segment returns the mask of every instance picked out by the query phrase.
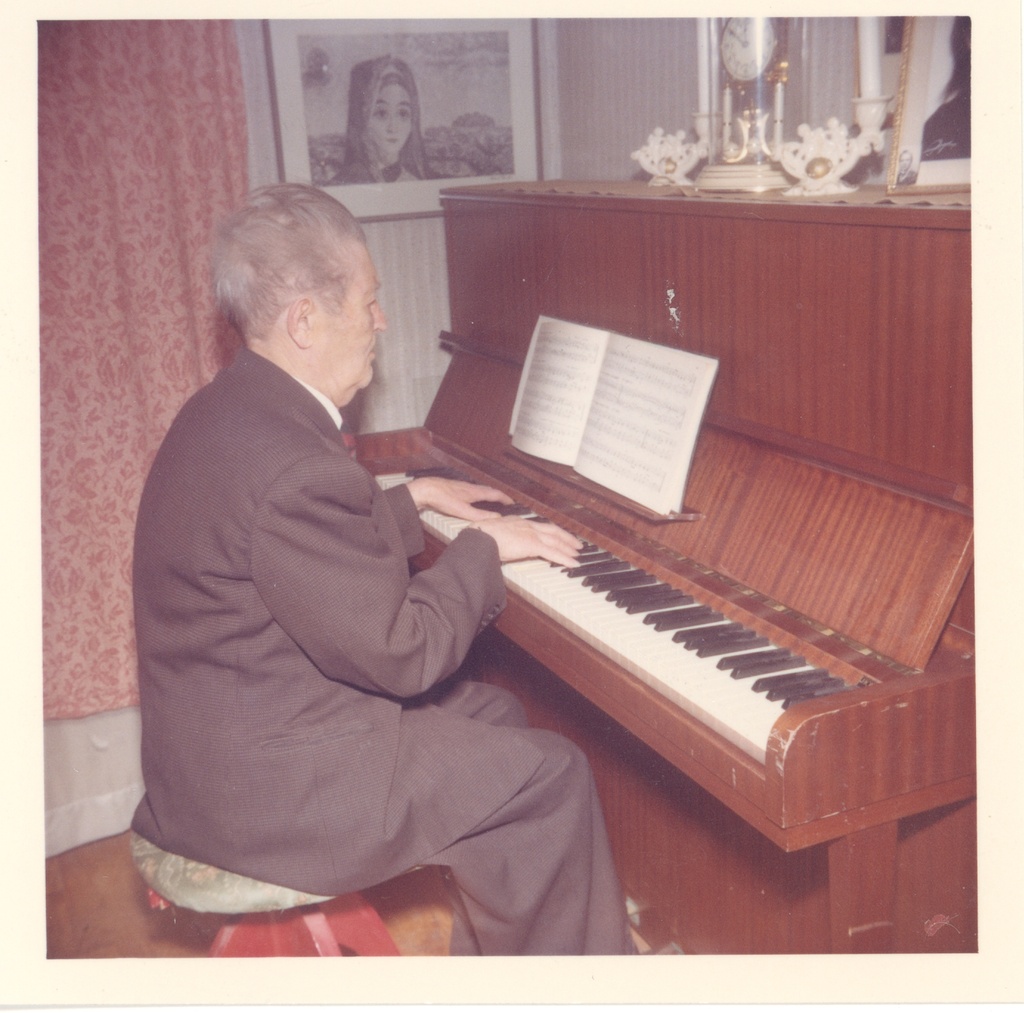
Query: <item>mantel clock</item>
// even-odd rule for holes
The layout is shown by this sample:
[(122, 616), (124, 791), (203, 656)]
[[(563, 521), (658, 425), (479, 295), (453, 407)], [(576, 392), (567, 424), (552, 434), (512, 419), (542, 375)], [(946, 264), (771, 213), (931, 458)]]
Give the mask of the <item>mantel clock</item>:
[(718, 40), (718, 88), (716, 97), (720, 97), (720, 116), (716, 118), (719, 136), (713, 136), (713, 156), (697, 180), (697, 188), (708, 190), (757, 191), (787, 187), (790, 181), (777, 164), (781, 150), (784, 95), (789, 66), (787, 50), (787, 20), (783, 18), (743, 17), (724, 19)]

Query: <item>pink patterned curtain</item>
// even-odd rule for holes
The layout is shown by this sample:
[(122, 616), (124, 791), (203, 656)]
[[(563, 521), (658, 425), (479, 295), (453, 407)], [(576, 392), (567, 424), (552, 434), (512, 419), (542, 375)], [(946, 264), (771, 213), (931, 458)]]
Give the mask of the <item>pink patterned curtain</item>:
[(236, 341), (215, 314), (209, 289), (208, 244), (212, 225), (246, 190), (246, 128), (240, 64), (231, 22), (216, 21), (39, 23), (39, 161), (41, 322), (41, 387), (44, 704), (46, 718), (70, 718), (137, 703), (130, 578), (134, 520), (144, 478), (160, 440), (179, 406), (229, 358)]

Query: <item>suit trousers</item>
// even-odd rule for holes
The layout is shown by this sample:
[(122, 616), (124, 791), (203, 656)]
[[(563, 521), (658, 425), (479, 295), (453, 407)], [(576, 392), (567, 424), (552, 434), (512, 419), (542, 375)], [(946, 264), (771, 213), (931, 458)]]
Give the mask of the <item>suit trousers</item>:
[(518, 792), (466, 836), (435, 854), (428, 863), (449, 866), (463, 898), (472, 929), (456, 913), (451, 942), (452, 955), (603, 955), (636, 953), (627, 919), (623, 893), (614, 866), (601, 807), (587, 758), (577, 746), (552, 731), (529, 728), (524, 709), (511, 693), (482, 683), (460, 682), (448, 689), (437, 703), (474, 719), (514, 729), (544, 754), (544, 760)]

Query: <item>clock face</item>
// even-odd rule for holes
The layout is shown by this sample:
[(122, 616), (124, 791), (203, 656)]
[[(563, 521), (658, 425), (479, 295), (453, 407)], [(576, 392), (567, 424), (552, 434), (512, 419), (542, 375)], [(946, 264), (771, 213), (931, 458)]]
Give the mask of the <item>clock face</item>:
[(741, 81), (749, 81), (758, 77), (771, 62), (777, 43), (776, 34), (770, 18), (730, 18), (724, 28), (721, 44), (722, 59), (727, 72), (734, 78)]

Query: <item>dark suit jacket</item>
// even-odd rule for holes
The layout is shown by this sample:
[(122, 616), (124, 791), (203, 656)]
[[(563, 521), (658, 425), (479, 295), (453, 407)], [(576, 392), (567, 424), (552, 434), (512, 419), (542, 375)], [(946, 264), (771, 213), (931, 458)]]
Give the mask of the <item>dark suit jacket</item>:
[(264, 880), (322, 894), (342, 892), (385, 879), (461, 838), (514, 794), (540, 764), (540, 753), (512, 729), (496, 728), (415, 699), (459, 667), (476, 632), (503, 608), (505, 594), (494, 540), (475, 530), (461, 532), (432, 568), (410, 577), (407, 558), (421, 549), (423, 535), (412, 500), (405, 488), (382, 493), (368, 472), (350, 457), (325, 409), (299, 383), (262, 357), (244, 349), (233, 364), (185, 404), (156, 456), (142, 497), (136, 531), (134, 581), (146, 794), (133, 820), (135, 830), (164, 849)]

